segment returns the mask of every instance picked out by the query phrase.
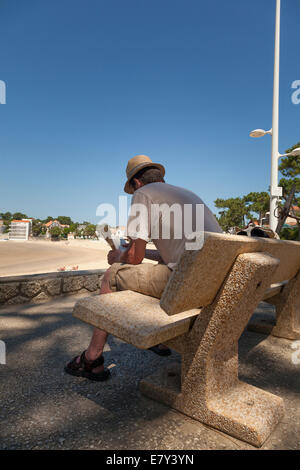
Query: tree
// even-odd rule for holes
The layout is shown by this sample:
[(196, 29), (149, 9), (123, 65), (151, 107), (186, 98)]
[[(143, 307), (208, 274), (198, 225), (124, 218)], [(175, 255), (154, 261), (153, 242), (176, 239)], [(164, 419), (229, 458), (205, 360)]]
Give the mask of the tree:
[(60, 227), (56, 226), (52, 227), (51, 227), (49, 231), (51, 235), (51, 239), (56, 240), (57, 240), (61, 237), (62, 233), (62, 231)]
[(69, 228), (70, 230), (70, 232), (75, 233), (76, 230), (79, 224), (77, 223), (72, 223)]
[[(294, 184), (296, 189), (294, 201), (294, 205), (300, 206), (300, 199), (299, 195), (300, 191), (300, 157), (294, 156), (289, 156), (282, 159), (280, 164), (279, 169), (284, 177), (280, 181), (279, 185), (283, 187), (283, 196), (286, 200)], [(300, 142), (299, 142), (289, 149), (286, 150), (286, 154), (297, 148), (300, 147)], [(298, 240), (300, 240), (300, 218), (295, 218), (298, 225)], [(294, 239), (294, 233), (291, 234), (292, 239)], [(287, 237), (287, 231), (286, 234)]]
[(25, 214), (20, 212), (17, 212), (13, 214), (12, 217), (14, 219), (19, 220), (23, 219), (27, 219), (29, 217)]
[(236, 197), (238, 198), (221, 199), (217, 199), (214, 203), (216, 207), (220, 209), (225, 209), (222, 211), (220, 211), (220, 216), (217, 218), (219, 223), (223, 230), (227, 232), (231, 228), (236, 226), (241, 228), (246, 225), (245, 220), (246, 216), (248, 219), (251, 215), (249, 210), (245, 202), (244, 198)]
[[(284, 196), (286, 198), (294, 184), (296, 187), (296, 193), (300, 193), (300, 157), (294, 156), (290, 156), (282, 158), (279, 167), (280, 171), (284, 177), (280, 180), (280, 184), (283, 188)], [(286, 153), (290, 153), (293, 150), (300, 147), (300, 141), (292, 147), (286, 150)], [(300, 205), (300, 200), (296, 202)]]
[(96, 225), (92, 224), (90, 224), (86, 226), (84, 230), (84, 235), (90, 237), (95, 237), (96, 235)]
[(266, 212), (270, 211), (269, 210), (270, 204), (270, 197), (268, 193), (266, 192), (252, 192), (245, 196), (244, 198), (245, 204), (246, 202), (248, 208), (251, 213), (255, 213), (259, 215), (259, 221), (261, 225), (261, 220), (266, 216)]
[(79, 238), (83, 236), (83, 229), (79, 229), (78, 226), (75, 231), (75, 238)]
[(58, 216), (57, 219), (61, 225), (71, 225), (73, 223), (70, 217), (66, 216)]
[(4, 224), (5, 227), (4, 232), (4, 233), (8, 233), (9, 231), (10, 225), (10, 221), (8, 220), (4, 220), (3, 224)]
[(43, 223), (45, 223), (45, 224), (49, 222), (49, 221), (53, 221), (55, 219), (53, 217), (49, 216), (44, 220), (43, 219)]
[(34, 219), (32, 222), (32, 232), (33, 236), (39, 236), (43, 233), (44, 229), (43, 225), (41, 221), (37, 219)]
[(298, 237), (298, 229), (297, 227), (295, 228), (285, 228), (281, 231), (280, 236), (281, 239), (286, 240), (292, 240), (297, 241)]
[(0, 218), (4, 221), (10, 221), (13, 217), (11, 212), (7, 212), (5, 213), (0, 213)]
[(70, 227), (64, 227), (62, 230), (62, 235), (64, 238), (68, 238), (68, 235), (71, 231)]

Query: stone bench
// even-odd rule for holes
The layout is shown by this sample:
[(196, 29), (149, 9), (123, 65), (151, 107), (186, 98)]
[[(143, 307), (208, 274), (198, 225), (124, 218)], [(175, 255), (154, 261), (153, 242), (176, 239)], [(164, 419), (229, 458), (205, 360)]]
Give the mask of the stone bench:
[(180, 371), (173, 365), (140, 382), (141, 392), (193, 418), (258, 447), (262, 445), (285, 413), (282, 399), (272, 394), (240, 381), (238, 377), (238, 341), (259, 302), (263, 299), (270, 301), (279, 295), (279, 328), (287, 334), (297, 334), (296, 317), (299, 313), (296, 305), (299, 295), (300, 243), (207, 233), (202, 249), (195, 251), (185, 251), (171, 276), (160, 300), (130, 291), (126, 291), (82, 299), (75, 304), (73, 316), (102, 329), (139, 348), (146, 349), (159, 343), (166, 344), (180, 353), (182, 358)]

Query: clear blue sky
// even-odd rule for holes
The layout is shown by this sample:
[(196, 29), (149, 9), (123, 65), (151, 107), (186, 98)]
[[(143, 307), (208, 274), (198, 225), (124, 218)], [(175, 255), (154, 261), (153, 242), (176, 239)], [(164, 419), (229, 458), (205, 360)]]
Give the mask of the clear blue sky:
[[(96, 221), (95, 209), (100, 202), (116, 203), (118, 195), (123, 195), (127, 159), (141, 152), (166, 165), (166, 182), (188, 188), (199, 194), (215, 212), (213, 201), (217, 198), (236, 197), (250, 192), (268, 190), (270, 175), (270, 138), (255, 140), (249, 138), (249, 131), (256, 127), (271, 128), (274, 42), (275, 0), (26, 0), (0, 0), (0, 78), (7, 84), (7, 105), (0, 105), (0, 211), (22, 211), (33, 217), (68, 215), (77, 221), (87, 220)], [(300, 0), (282, 0), (282, 15), (280, 129), (280, 151), (300, 141), (300, 107), (291, 103), (291, 85), (294, 80), (300, 80), (299, 39)]]

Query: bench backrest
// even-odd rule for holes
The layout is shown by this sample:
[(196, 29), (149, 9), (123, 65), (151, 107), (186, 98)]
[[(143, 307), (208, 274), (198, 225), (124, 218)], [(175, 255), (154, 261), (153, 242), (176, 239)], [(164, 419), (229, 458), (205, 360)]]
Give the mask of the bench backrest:
[(295, 277), (300, 268), (300, 243), (298, 242), (240, 236), (205, 232), (204, 246), (199, 250), (185, 251), (171, 276), (162, 296), (160, 303), (161, 307), (170, 315), (196, 308), (207, 306), (212, 303), (216, 296), (237, 256), (244, 253), (253, 252), (265, 252), (279, 259), (280, 263), (272, 280), (272, 284), (289, 280)]

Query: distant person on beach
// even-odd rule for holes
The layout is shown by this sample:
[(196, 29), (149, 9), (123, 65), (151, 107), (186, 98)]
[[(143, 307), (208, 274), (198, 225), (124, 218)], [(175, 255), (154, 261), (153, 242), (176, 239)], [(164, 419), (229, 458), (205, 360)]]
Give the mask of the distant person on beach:
[[(172, 208), (184, 213), (187, 205), (191, 208), (190, 215), (191, 233), (196, 232), (197, 220), (197, 210), (200, 205), (203, 209), (203, 222), (202, 231), (223, 233), (212, 213), (200, 198), (191, 191), (164, 182), (165, 169), (161, 164), (153, 163), (151, 159), (144, 155), (138, 155), (129, 160), (126, 171), (127, 179), (124, 189), (126, 193), (133, 194), (130, 214), (127, 227), (127, 235), (131, 241), (125, 250), (111, 250), (108, 254), (108, 262), (111, 266), (104, 275), (99, 295), (125, 290), (130, 290), (154, 297), (160, 298), (171, 274), (185, 248), (186, 243), (189, 239), (186, 235), (183, 218), (176, 219), (174, 210), (174, 218), (169, 217)], [(104, 366), (103, 350), (108, 337), (108, 333), (95, 327), (88, 349), (66, 365), (65, 371), (71, 375), (85, 377), (92, 380), (103, 381), (109, 378), (110, 372)], [(171, 355), (171, 350), (162, 344), (149, 348), (157, 354), (164, 356)], [(149, 250), (145, 247), (151, 239), (157, 250)], [(150, 260), (157, 261), (157, 264), (147, 263), (141, 263), (145, 258)], [(162, 207), (167, 210), (157, 213), (157, 207)]]

